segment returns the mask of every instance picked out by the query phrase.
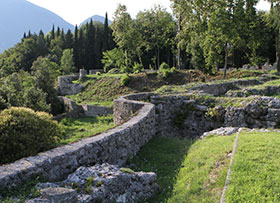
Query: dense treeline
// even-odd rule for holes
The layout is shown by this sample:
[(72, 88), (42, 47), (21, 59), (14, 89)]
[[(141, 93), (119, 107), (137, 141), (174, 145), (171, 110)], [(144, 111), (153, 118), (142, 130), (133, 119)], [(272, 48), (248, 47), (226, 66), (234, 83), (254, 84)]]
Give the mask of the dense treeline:
[(277, 69), (280, 70), (279, 64), (280, 32), (280, 20), (279, 16), (280, 10), (280, 1), (268, 1), (272, 4), (270, 12), (260, 12), (256, 11), (257, 0), (231, 0), (211, 1), (213, 0), (201, 1), (197, 0), (191, 1), (172, 0), (175, 14), (180, 26), (177, 38), (180, 51), (186, 51), (190, 56), (191, 63), (193, 67), (199, 68), (207, 72), (211, 72), (222, 67), (227, 68), (228, 64), (234, 67), (240, 67), (244, 64), (249, 63), (255, 65), (260, 65), (266, 62), (272, 63), (277, 62)]
[(49, 33), (45, 34), (40, 30), (39, 34), (24, 33), (22, 41), (0, 55), (0, 110), (13, 106), (21, 106), (31, 108), (37, 111), (42, 111), (49, 112), (53, 114), (61, 114), (62, 108), (59, 104), (57, 93), (55, 89), (56, 78), (60, 75), (70, 74), (76, 72), (81, 68), (89, 69), (102, 68), (101, 60), (102, 56), (102, 52), (114, 48), (115, 44), (112, 37), (112, 31), (108, 24), (108, 19), (106, 14), (105, 23), (90, 22), (78, 28), (77, 25), (73, 34), (70, 29), (65, 33), (63, 29), (53, 27)]
[[(173, 16), (160, 6), (155, 6), (150, 9), (139, 12), (135, 19), (130, 16), (125, 5), (119, 5), (114, 14), (112, 23), (109, 27), (107, 15), (104, 24), (91, 21), (78, 29), (77, 25), (73, 34), (70, 30), (66, 31), (53, 27), (49, 33), (45, 34), (41, 31), (37, 34), (25, 33), (21, 42), (0, 55), (0, 110), (12, 106), (20, 106), (31, 107), (36, 110), (44, 110), (55, 114), (60, 111), (56, 106), (57, 97), (54, 87), (56, 76), (76, 72), (83, 67), (88, 70), (102, 68), (106, 71), (113, 69), (128, 73), (141, 71), (145, 68), (159, 69), (161, 66), (166, 72), (169, 67), (186, 68), (195, 68), (210, 74), (224, 67), (225, 73), (228, 66), (238, 68), (246, 64), (259, 66), (267, 62), (271, 64), (276, 62), (277, 70), (280, 71), (280, 1), (271, 0), (271, 10), (267, 12), (258, 12), (255, 7), (259, 0), (224, 0), (218, 1), (208, 0), (204, 1), (196, 0), (172, 0)], [(37, 106), (31, 106), (37, 100)]]

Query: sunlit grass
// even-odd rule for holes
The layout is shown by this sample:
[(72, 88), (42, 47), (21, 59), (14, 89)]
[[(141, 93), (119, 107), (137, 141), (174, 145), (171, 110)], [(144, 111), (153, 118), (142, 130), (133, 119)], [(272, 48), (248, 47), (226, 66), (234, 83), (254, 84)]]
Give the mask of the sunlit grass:
[(280, 200), (280, 133), (272, 132), (267, 133), (257, 132), (247, 132), (240, 135), (237, 149), (232, 169), (229, 186), (226, 195), (226, 202), (236, 203), (243, 202), (279, 202)]
[(64, 119), (60, 122), (60, 126), (64, 129), (64, 139), (61, 140), (60, 143), (62, 145), (68, 144), (84, 138), (98, 134), (107, 130), (114, 127), (113, 119), (113, 115), (107, 115), (109, 116), (105, 116), (90, 118), (66, 118)]
[(159, 185), (161, 186), (162, 190), (159, 194), (147, 202), (172, 202), (176, 203), (191, 202), (216, 202), (220, 199), (222, 188), (223, 188), (230, 158), (228, 155), (232, 149), (235, 136), (229, 136), (227, 137), (216, 137), (206, 138), (202, 140), (194, 141), (176, 138), (168, 138), (156, 137), (151, 142), (144, 146), (138, 154), (132, 161), (135, 171), (152, 171), (156, 173)]

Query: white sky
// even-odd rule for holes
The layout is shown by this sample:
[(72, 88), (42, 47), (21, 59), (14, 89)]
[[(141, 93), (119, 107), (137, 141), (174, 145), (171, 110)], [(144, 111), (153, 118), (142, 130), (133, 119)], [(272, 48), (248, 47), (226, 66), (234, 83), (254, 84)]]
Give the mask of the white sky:
[[(79, 24), (86, 19), (94, 15), (98, 15), (105, 16), (105, 13), (108, 12), (108, 16), (112, 21), (112, 16), (117, 7), (118, 3), (123, 4), (127, 6), (128, 10), (132, 17), (135, 17), (138, 12), (145, 9), (149, 9), (155, 5), (155, 4), (159, 4), (168, 9), (169, 12), (171, 12), (170, 6), (171, 4), (169, 0), (28, 0), (28, 1), (45, 8), (57, 14), (67, 21), (74, 25)], [(258, 9), (263, 10), (269, 10), (270, 5), (262, 0), (257, 7)]]

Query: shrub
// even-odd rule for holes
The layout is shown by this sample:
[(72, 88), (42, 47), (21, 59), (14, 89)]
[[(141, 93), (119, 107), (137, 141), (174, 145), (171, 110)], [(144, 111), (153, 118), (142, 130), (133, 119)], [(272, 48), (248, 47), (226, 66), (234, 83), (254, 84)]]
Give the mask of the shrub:
[(159, 70), (160, 69), (162, 69), (169, 70), (170, 69), (169, 65), (167, 63), (163, 62), (160, 66)]
[(57, 122), (52, 120), (52, 116), (44, 112), (36, 112), (30, 109), (22, 107), (12, 107), (1, 112), (0, 115), (0, 164), (11, 162), (24, 157), (34, 155), (39, 152), (47, 150), (55, 146), (55, 145), (61, 136), (61, 130)]
[(121, 84), (125, 86), (127, 86), (131, 80), (131, 77), (128, 75), (124, 75), (121, 80)]
[(163, 62), (160, 66), (159, 71), (158, 69), (158, 74), (160, 77), (167, 78), (170, 74), (171, 73), (173, 72), (173, 70), (171, 71), (169, 65), (167, 63)]
[(138, 63), (134, 63), (133, 69), (133, 73), (137, 74), (138, 73), (145, 71), (144, 70), (142, 65)]

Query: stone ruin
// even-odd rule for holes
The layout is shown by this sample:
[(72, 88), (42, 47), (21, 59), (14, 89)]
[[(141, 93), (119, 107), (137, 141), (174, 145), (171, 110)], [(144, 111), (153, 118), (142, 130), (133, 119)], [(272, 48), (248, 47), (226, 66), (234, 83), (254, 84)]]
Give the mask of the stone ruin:
[[(221, 83), (204, 84), (186, 89), (186, 95), (159, 95), (152, 93), (143, 93), (127, 95), (114, 100), (114, 123), (118, 126), (113, 129), (95, 136), (84, 139), (72, 144), (56, 148), (33, 157), (24, 158), (8, 165), (0, 166), (0, 187), (6, 187), (20, 184), (27, 179), (40, 175), (47, 177), (51, 183), (36, 185), (42, 190), (40, 199), (29, 201), (38, 202), (52, 202), (56, 198), (60, 198), (62, 203), (66, 197), (65, 202), (89, 202), (98, 199), (104, 202), (137, 202), (149, 197), (159, 190), (155, 182), (156, 177), (155, 173), (136, 173), (127, 169), (121, 168), (129, 157), (134, 156), (140, 148), (154, 136), (175, 136), (188, 137), (209, 136), (206, 132), (216, 129), (215, 133), (228, 134), (238, 131), (240, 127), (255, 128), (277, 128), (280, 123), (280, 100), (276, 98), (263, 96), (254, 96), (250, 99), (243, 102), (240, 107), (226, 107), (218, 106), (211, 108), (211, 101), (202, 101), (191, 96), (194, 93), (206, 96), (210, 94), (217, 96), (224, 94), (240, 85), (260, 84), (274, 78), (264, 77), (257, 80), (240, 80)], [(85, 190), (85, 182), (89, 180), (90, 176), (92, 184)], [(215, 116), (209, 116), (209, 110), (215, 110)], [(80, 193), (73, 185), (78, 185)], [(132, 181), (133, 184), (125, 184)], [(66, 198), (71, 196), (71, 200)]]

